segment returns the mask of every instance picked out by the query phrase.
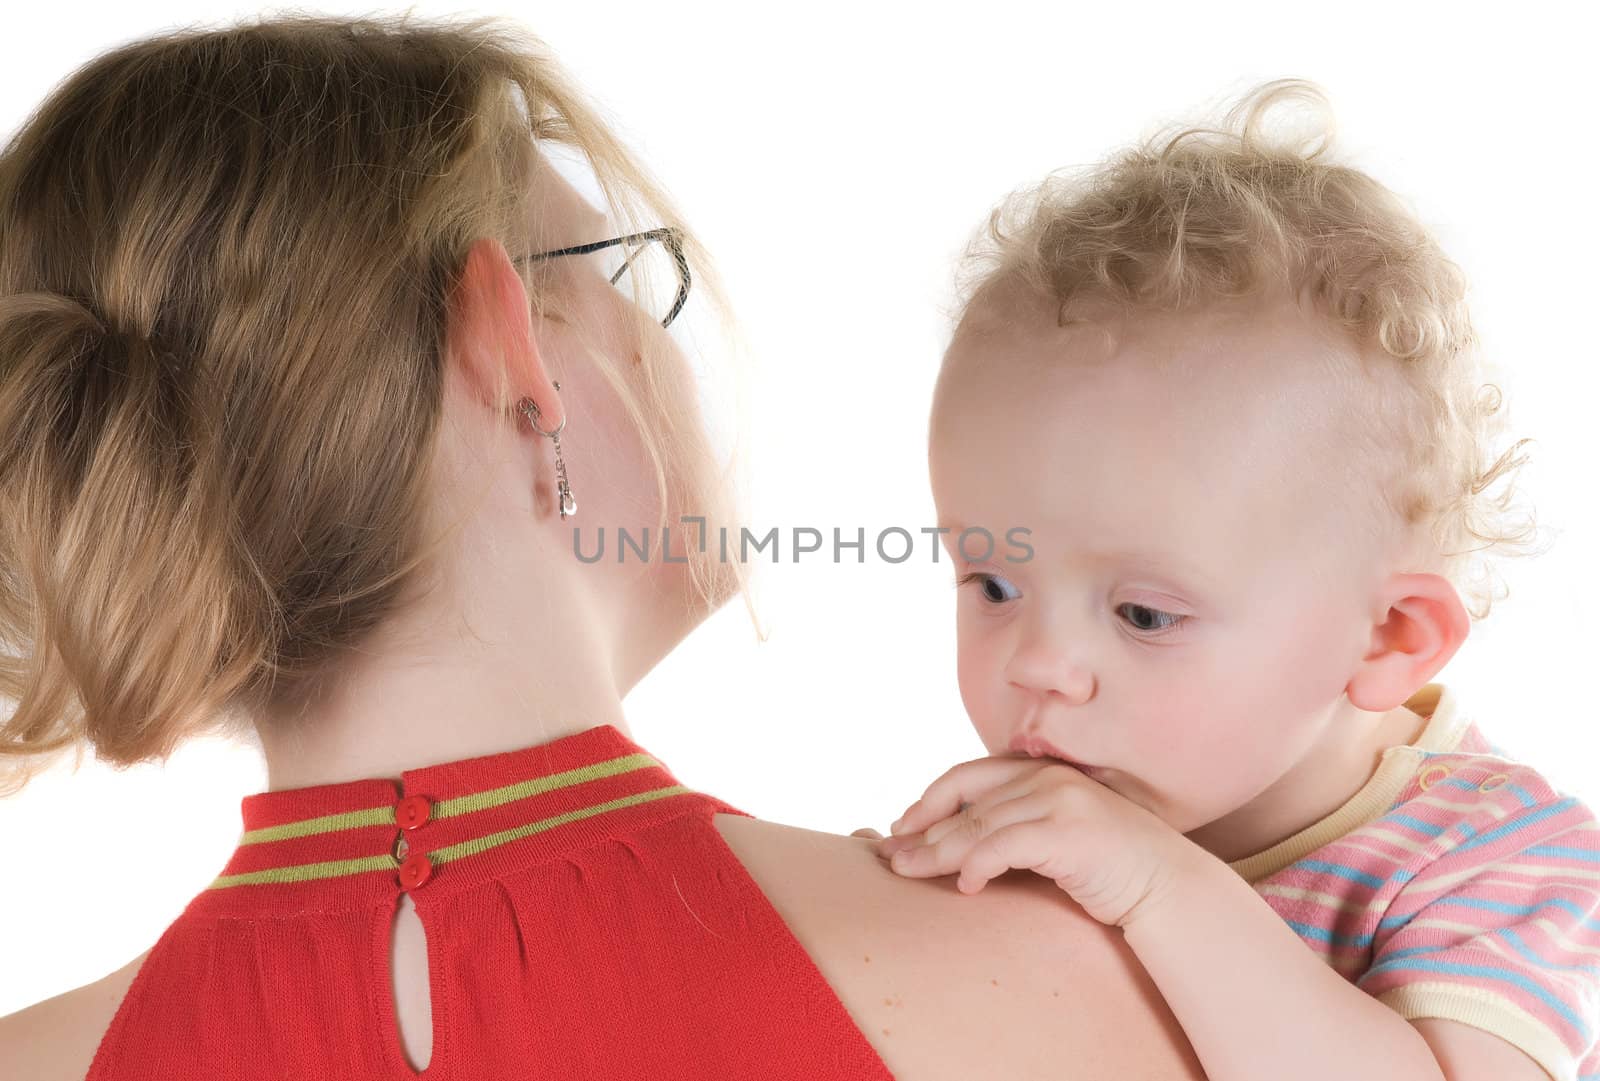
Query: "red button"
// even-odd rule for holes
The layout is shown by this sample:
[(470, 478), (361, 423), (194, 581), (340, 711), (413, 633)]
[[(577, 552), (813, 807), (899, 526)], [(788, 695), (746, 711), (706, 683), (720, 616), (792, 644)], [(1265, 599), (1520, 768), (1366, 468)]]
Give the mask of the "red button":
[(402, 886), (407, 889), (415, 889), (427, 881), (432, 876), (432, 863), (423, 853), (415, 853), (408, 856), (402, 864), (399, 870), (399, 879)]
[(396, 821), (403, 829), (410, 830), (415, 829), (428, 821), (431, 813), (431, 804), (425, 796), (416, 795), (405, 798), (396, 807)]

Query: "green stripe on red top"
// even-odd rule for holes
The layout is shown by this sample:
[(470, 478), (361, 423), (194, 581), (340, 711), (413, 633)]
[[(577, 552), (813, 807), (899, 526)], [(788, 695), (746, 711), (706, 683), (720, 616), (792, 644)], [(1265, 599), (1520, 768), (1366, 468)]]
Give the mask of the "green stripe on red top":
[(403, 771), (400, 780), (368, 779), (253, 794), (242, 800), (243, 834), (222, 872), (189, 906), (224, 914), (230, 908), (292, 912), (364, 905), (409, 888), (417, 899), (451, 892), (533, 863), (695, 810), (696, 801), (722, 809), (719, 801), (692, 791), (613, 725), (603, 725), (529, 748)]

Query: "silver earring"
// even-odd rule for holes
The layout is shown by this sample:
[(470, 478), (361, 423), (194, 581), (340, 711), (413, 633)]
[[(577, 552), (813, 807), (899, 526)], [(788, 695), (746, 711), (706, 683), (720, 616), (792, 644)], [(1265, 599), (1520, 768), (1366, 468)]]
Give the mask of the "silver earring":
[[(576, 513), (577, 505), (572, 495), (562, 454), (559, 436), (566, 423), (566, 418), (552, 431), (546, 431), (539, 427), (537, 420), (542, 413), (532, 398), (524, 397), (518, 401), (518, 408), (528, 419), (530, 425), (536, 433), (552, 439), (555, 453), (560, 515), (562, 520)], [(554, 382), (553, 386), (558, 392), (561, 388), (560, 382)]]

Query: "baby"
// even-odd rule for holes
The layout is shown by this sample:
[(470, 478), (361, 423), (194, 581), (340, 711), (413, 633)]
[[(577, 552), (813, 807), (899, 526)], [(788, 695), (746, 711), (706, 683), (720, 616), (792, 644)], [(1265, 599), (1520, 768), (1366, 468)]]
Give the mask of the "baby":
[[(1480, 383), (1461, 275), (1400, 201), (1362, 172), (1325, 161), (1325, 148), (1271, 142), (1260, 129), (1270, 106), (1299, 97), (1327, 105), (1316, 86), (1287, 79), (1258, 88), (1216, 129), (1165, 136), (1072, 180), (1057, 176), (1001, 205), (975, 251), (977, 269), (937, 382), (931, 420), (930, 479), (958, 582), (958, 669), (961, 697), (989, 754), (940, 776), (877, 845), (899, 874), (950, 875), (969, 894), (1012, 867), (1050, 877), (1095, 919), (1120, 928), (1186, 1031), (1211, 1080), (1600, 1080), (1600, 830), (1592, 810), (1487, 742), (1449, 686), (1431, 682), (1493, 600), (1471, 592), (1467, 555), (1527, 538), (1500, 523), (1507, 504), (1483, 493), (1522, 462), (1487, 452), (1499, 401)], [(1025, 526), (1025, 551), (999, 540)]]

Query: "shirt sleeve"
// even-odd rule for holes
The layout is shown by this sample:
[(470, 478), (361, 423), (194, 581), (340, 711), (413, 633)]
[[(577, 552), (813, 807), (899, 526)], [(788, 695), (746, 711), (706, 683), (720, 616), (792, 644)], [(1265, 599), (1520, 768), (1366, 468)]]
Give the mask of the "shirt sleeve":
[(1355, 983), (1407, 1019), (1440, 1018), (1471, 1025), (1508, 1040), (1538, 1062), (1557, 1081), (1600, 1081), (1600, 827), (1593, 812), (1578, 799), (1545, 790), (1538, 797), (1514, 784), (1516, 803), (1506, 808), (1506, 792), (1460, 829), (1457, 843), (1418, 871), (1398, 892), (1378, 927), (1371, 966)]

